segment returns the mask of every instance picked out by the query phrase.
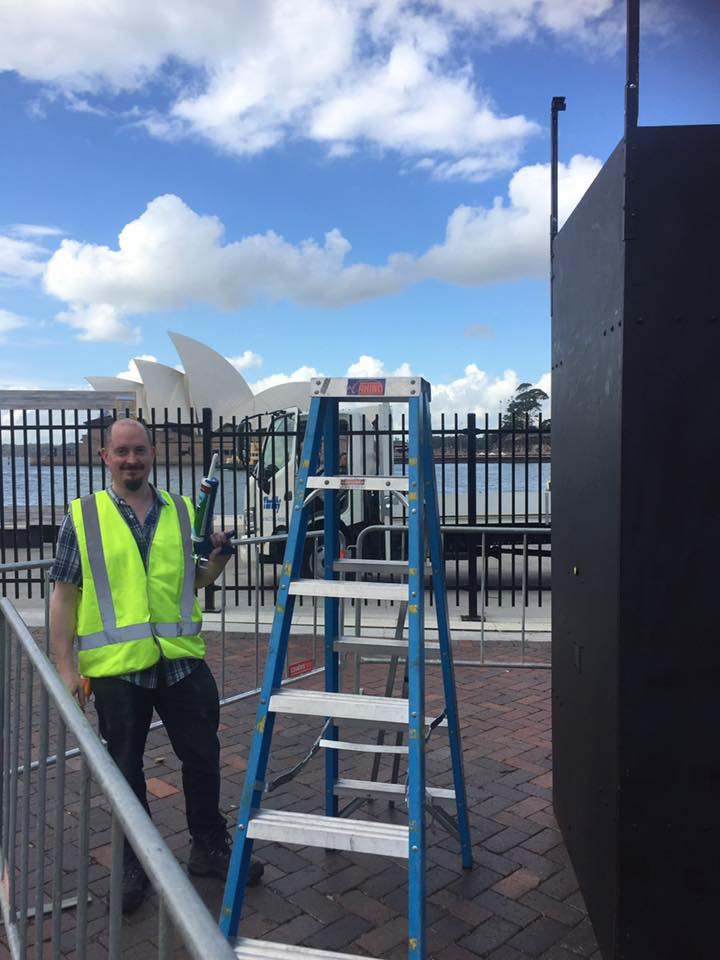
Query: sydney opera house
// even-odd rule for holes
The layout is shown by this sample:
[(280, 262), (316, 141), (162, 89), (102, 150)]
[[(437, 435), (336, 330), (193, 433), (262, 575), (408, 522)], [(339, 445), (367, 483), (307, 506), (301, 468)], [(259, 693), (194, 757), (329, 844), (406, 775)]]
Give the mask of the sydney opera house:
[[(133, 413), (139, 413), (148, 423), (163, 424), (163, 429), (156, 431), (156, 455), (159, 463), (176, 463), (189, 453), (189, 445), (196, 445), (196, 457), (201, 458), (201, 437), (189, 424), (200, 422), (203, 410), (208, 407), (212, 412), (212, 429), (231, 430), (233, 423), (240, 424), (244, 419), (292, 407), (307, 411), (310, 397), (310, 381), (289, 382), (271, 387), (254, 394), (243, 376), (227, 359), (205, 344), (181, 334), (170, 332), (170, 337), (178, 353), (183, 371), (154, 361), (135, 359), (139, 380), (131, 380), (124, 377), (91, 376), (86, 378), (94, 390), (135, 396)], [(249, 456), (258, 456), (254, 443)]]
[(154, 409), (156, 420), (165, 420), (165, 410), (168, 420), (183, 423), (190, 422), (192, 409), (196, 420), (200, 418), (204, 407), (212, 410), (214, 427), (224, 423), (290, 407), (308, 409), (310, 385), (309, 381), (297, 381), (280, 384), (254, 394), (242, 375), (227, 359), (205, 344), (181, 334), (170, 332), (169, 335), (178, 353), (183, 371), (157, 362), (140, 359), (134, 360), (141, 380), (130, 380), (123, 377), (91, 376), (86, 378), (94, 389), (100, 391), (117, 391), (127, 394), (129, 390), (135, 393), (135, 411), (141, 411), (146, 419)]

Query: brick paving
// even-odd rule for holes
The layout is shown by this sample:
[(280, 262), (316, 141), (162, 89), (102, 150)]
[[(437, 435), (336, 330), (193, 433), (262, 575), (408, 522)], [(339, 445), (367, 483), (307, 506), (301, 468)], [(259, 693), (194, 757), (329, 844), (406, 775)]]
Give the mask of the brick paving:
[[(433, 819), (428, 828), (428, 956), (437, 960), (569, 960), (580, 957), (601, 960), (571, 866), (554, 819), (551, 800), (550, 671), (544, 670), (462, 667), (456, 677), (463, 738), (465, 772), (475, 864), (471, 872), (461, 869), (458, 843)], [(267, 865), (262, 885), (247, 891), (240, 934), (388, 960), (406, 957), (407, 863), (366, 855), (256, 843), (255, 852)], [(162, 730), (151, 732), (145, 758), (153, 820), (182, 864), (189, 856), (179, 765)], [(256, 700), (253, 696), (223, 708), (221, 730), (223, 772), (222, 807), (233, 824), (242, 785)], [(89, 960), (107, 955), (107, 920), (104, 900), (108, 884), (110, 821), (101, 797), (93, 800)], [(319, 731), (319, 722), (277, 717), (270, 775), (285, 771), (304, 755)], [(290, 783), (278, 789), (265, 802), (270, 807), (321, 813), (322, 756), (318, 756)], [(157, 898), (153, 895), (123, 925), (123, 959), (142, 960), (157, 953)], [(232, 633), (227, 640), (225, 692), (243, 689), (254, 683), (254, 640)], [(433, 732), (427, 752), (428, 784), (452, 786), (451, 761), (443, 729)], [(406, 823), (403, 809), (375, 801), (360, 808), (353, 816)], [(77, 850), (72, 818), (74, 806), (72, 760), (66, 797), (66, 866), (74, 867), (72, 852)], [(217, 915), (224, 886), (214, 879), (194, 879), (194, 885), (213, 914)], [(371, 760), (366, 754), (341, 757), (341, 775), (368, 780)], [(361, 681), (367, 693), (384, 693), (386, 666), (364, 664)], [(428, 713), (442, 703), (442, 691), (439, 667), (427, 668)], [(62, 957), (74, 957), (74, 914), (63, 913)], [(294, 641), (290, 660), (309, 655), (310, 639)], [(518, 651), (489, 645), (486, 656), (508, 659)], [(474, 655), (464, 640), (455, 651), (459, 658)], [(322, 677), (305, 678), (302, 685), (320, 688)], [(389, 760), (384, 759), (380, 778), (389, 779)], [(545, 644), (533, 657), (544, 660), (550, 651)], [(74, 871), (67, 872), (68, 891), (74, 887)], [(49, 941), (50, 927), (46, 920), (42, 938)]]

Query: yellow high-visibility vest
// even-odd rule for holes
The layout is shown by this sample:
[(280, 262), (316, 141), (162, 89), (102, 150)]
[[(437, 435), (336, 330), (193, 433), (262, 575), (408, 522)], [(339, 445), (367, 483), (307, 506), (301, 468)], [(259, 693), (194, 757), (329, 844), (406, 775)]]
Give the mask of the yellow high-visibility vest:
[(147, 570), (132, 532), (108, 493), (102, 491), (73, 501), (70, 507), (81, 556), (83, 580), (79, 598), (77, 625), (79, 672), (87, 677), (115, 676), (144, 669), (154, 664), (163, 656), (169, 659), (204, 657), (205, 647), (200, 632), (203, 617), (194, 590), (195, 566), (192, 554), (191, 528), (194, 508), (188, 498), (160, 491), (166, 506), (159, 509), (159, 518), (148, 556)]

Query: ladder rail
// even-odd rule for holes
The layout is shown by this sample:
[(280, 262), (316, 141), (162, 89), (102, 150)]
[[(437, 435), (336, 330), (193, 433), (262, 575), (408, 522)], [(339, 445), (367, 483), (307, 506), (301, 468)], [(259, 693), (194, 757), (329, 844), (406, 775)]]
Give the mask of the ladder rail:
[[(339, 600), (337, 596), (326, 596), (324, 603), (324, 642), (325, 692), (334, 692), (339, 690), (339, 655), (336, 651), (334, 642), (339, 633)], [(333, 489), (323, 492), (325, 537), (324, 578), (326, 582), (335, 580), (334, 563), (339, 557), (339, 519), (338, 500)], [(324, 472), (329, 475), (337, 474), (339, 465), (339, 400), (328, 400), (323, 432), (324, 454)], [(339, 802), (334, 787), (339, 772), (339, 758), (337, 750), (325, 749), (325, 816), (338, 817)], [(337, 725), (329, 724), (325, 740), (331, 741), (339, 739)]]
[(432, 565), (432, 580), (440, 646), (442, 671), (456, 802), (458, 829), (461, 847), (462, 864), (464, 869), (471, 869), (473, 864), (463, 763), (462, 746), (454, 672), (453, 653), (450, 641), (449, 616), (444, 577), (445, 566), (442, 548), (442, 540), (437, 492), (437, 483), (432, 454), (430, 420), (428, 410), (424, 428), (423, 454), (425, 461), (425, 493), (424, 500), (427, 517), (427, 537)]
[(409, 707), (408, 730), (408, 823), (409, 830), (408, 873), (408, 942), (410, 955), (420, 960), (426, 960), (425, 934), (426, 930), (426, 834), (425, 811), (425, 740), (423, 726), (425, 711), (424, 618), (424, 589), (423, 576), (425, 539), (423, 502), (425, 463), (421, 451), (427, 405), (418, 396), (409, 399), (409, 438), (408, 475), (409, 479), (408, 546), (408, 695)]
[[(266, 662), (263, 684), (259, 700), (244, 786), (238, 810), (236, 838), (242, 840), (234, 843), (228, 870), (219, 923), (222, 932), (231, 939), (237, 935), (253, 843), (244, 835), (252, 813), (260, 805), (274, 724), (274, 714), (269, 712), (269, 701), (273, 691), (281, 682), (295, 598), (289, 592), (292, 571), (301, 567), (308, 516), (302, 505), (302, 497), (295, 496), (293, 511), (295, 522), (290, 524)], [(297, 483), (298, 491), (305, 486), (309, 473), (316, 468), (319, 457), (321, 430), (325, 416), (325, 411), (318, 402), (311, 404)], [(249, 774), (255, 770), (254, 780)]]

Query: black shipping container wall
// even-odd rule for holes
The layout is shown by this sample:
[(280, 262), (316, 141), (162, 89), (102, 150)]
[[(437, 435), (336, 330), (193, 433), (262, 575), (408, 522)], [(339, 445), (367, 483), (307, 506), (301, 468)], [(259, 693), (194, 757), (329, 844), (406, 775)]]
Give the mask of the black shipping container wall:
[(619, 145), (555, 241), (553, 347), (553, 737), (555, 809), (605, 960), (704, 960), (720, 956), (717, 904), (720, 893), (720, 324), (720, 126), (639, 128)]

